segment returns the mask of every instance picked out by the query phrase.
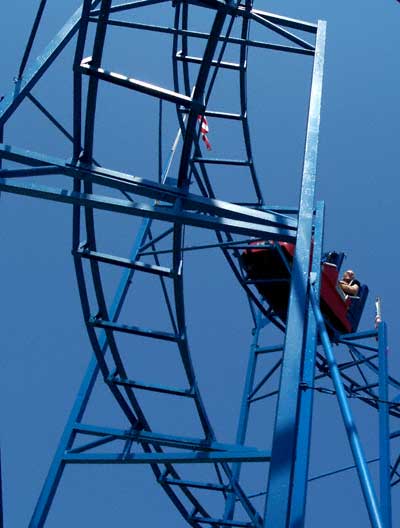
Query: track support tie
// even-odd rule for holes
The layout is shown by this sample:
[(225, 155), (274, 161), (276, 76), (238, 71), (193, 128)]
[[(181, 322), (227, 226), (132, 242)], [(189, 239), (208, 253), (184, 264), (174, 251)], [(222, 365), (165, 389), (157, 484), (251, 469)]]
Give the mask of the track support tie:
[(193, 100), (189, 97), (179, 93), (150, 83), (126, 76), (126, 75), (106, 70), (102, 68), (96, 68), (90, 65), (91, 61), (91, 57), (83, 60), (78, 68), (78, 71), (83, 74), (94, 77), (107, 82), (167, 101), (190, 108), (194, 106), (198, 106), (199, 113), (203, 109), (203, 105)]
[[(233, 113), (224, 112), (218, 111), (214, 111), (206, 110), (203, 114), (204, 116), (214, 118), (218, 118), (230, 120), (235, 120), (240, 121), (246, 118), (246, 113), (245, 115)], [(179, 111), (183, 114), (187, 114), (189, 113), (188, 109), (184, 108), (180, 108)]]
[(177, 342), (181, 341), (180, 336), (171, 333), (147, 329), (142, 328), (113, 322), (96, 317), (91, 317), (88, 322), (89, 325), (93, 327), (98, 328), (130, 334), (162, 340), (167, 341), (173, 342)]
[(350, 394), (356, 393), (375, 388), (379, 386), (379, 383), (374, 383), (370, 384), (361, 386), (357, 386), (351, 385), (350, 388)]
[(218, 526), (236, 527), (243, 528), (254, 528), (253, 522), (248, 522), (231, 520), (217, 519), (213, 518), (199, 517), (195, 517), (191, 516), (190, 520), (200, 523)]
[(153, 265), (139, 261), (133, 261), (122, 257), (118, 257), (103, 253), (92, 251), (84, 249), (73, 250), (73, 255), (83, 258), (95, 261), (118, 266), (160, 276), (173, 278), (176, 274), (169, 268), (160, 266)]
[[(225, 69), (236, 70), (242, 70), (241, 65), (238, 63), (227, 62), (223, 61), (219, 61), (213, 60), (211, 66)], [(196, 64), (202, 64), (203, 62), (202, 57), (183, 55), (181, 50), (176, 55), (177, 60), (179, 61)]]
[(167, 484), (173, 486), (185, 487), (197, 489), (203, 489), (215, 491), (222, 491), (222, 492), (231, 490), (230, 486), (226, 486), (219, 484), (209, 483), (205, 483), (193, 481), (171, 478), (173, 477), (161, 477), (157, 480), (161, 484)]
[(213, 164), (218, 165), (241, 166), (250, 166), (251, 162), (247, 160), (224, 159), (216, 158), (193, 157), (191, 161), (194, 163)]
[(177, 389), (170, 387), (147, 384), (131, 380), (126, 378), (122, 378), (119, 376), (111, 376), (107, 379), (107, 383), (113, 383), (117, 385), (125, 386), (138, 389), (147, 391), (167, 394), (192, 398), (195, 396), (193, 389)]

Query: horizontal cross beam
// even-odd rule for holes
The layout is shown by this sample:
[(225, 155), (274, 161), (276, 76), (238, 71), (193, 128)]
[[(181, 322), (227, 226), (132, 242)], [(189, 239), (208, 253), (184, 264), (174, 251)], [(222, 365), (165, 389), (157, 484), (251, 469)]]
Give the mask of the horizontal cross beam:
[[(59, 168), (61, 173), (69, 176), (112, 188), (176, 205), (177, 200), (180, 199), (182, 208), (187, 211), (197, 211), (220, 217), (260, 224), (264, 226), (269, 225), (294, 231), (297, 226), (297, 220), (281, 214), (267, 211), (261, 211), (219, 200), (207, 198), (197, 195), (184, 192), (179, 188), (117, 171), (92, 165), (86, 165), (72, 166), (63, 160), (12, 146), (0, 143), (0, 158), (33, 166), (42, 166), (51, 165)], [(7, 170), (0, 174), (6, 176)], [(293, 233), (290, 238), (295, 238)]]
[(230, 451), (222, 452), (200, 452), (173, 453), (141, 453), (117, 454), (113, 453), (95, 454), (65, 454), (63, 458), (64, 462), (76, 464), (180, 464), (209, 463), (238, 462), (268, 462), (271, 457), (270, 452), (257, 452), (251, 451), (247, 453)]
[(97, 209), (136, 216), (193, 226), (220, 232), (293, 242), (295, 236), (287, 230), (262, 225), (255, 223), (237, 221), (223, 218), (217, 218), (199, 213), (192, 213), (184, 210), (178, 211), (173, 206), (153, 206), (146, 203), (140, 203), (127, 200), (112, 198), (105, 196), (83, 193), (41, 185), (29, 184), (10, 185), (0, 179), (0, 191), (39, 198), (67, 204), (90, 207)]
[(210, 452), (231, 452), (238, 454), (248, 455), (249, 453), (266, 455), (255, 448), (241, 445), (220, 443), (214, 440), (206, 440), (201, 438), (185, 437), (169, 435), (155, 432), (140, 430), (125, 430), (114, 428), (84, 424), (80, 423), (74, 427), (75, 432), (90, 436), (101, 437), (107, 437), (111, 436), (116, 439), (125, 440), (129, 440), (134, 442), (165, 446), (183, 449)]

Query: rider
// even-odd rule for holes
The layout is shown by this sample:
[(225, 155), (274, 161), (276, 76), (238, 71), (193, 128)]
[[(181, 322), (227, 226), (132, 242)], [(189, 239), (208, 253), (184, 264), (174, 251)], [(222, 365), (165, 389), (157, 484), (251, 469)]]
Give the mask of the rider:
[(339, 282), (339, 286), (343, 292), (347, 295), (352, 296), (357, 296), (359, 292), (360, 286), (360, 282), (355, 278), (355, 274), (353, 270), (348, 270), (344, 272), (342, 279)]

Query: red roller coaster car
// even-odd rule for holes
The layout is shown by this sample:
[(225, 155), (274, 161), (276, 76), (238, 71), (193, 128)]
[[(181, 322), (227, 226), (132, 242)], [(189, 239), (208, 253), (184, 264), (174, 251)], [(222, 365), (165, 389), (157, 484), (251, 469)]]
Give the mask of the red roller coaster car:
[[(248, 282), (255, 284), (259, 292), (266, 300), (279, 318), (284, 322), (286, 321), (290, 286), (291, 267), (295, 249), (294, 244), (283, 242), (255, 242), (242, 253), (242, 263), (248, 277)], [(321, 289), (320, 298), (321, 309), (330, 333), (337, 333), (342, 334), (356, 332), (368, 294), (368, 289), (367, 285), (361, 285), (357, 297), (345, 296), (338, 285), (340, 268), (344, 257), (343, 253), (332, 252), (325, 255), (322, 262)]]

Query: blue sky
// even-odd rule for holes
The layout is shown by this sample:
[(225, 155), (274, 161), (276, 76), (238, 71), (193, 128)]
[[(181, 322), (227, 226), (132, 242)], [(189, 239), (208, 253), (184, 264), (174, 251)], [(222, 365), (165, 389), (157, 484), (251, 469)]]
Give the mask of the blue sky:
[[(400, 334), (397, 324), (398, 287), (396, 279), (400, 253), (396, 236), (398, 205), (399, 72), (398, 65), (400, 7), (396, 1), (315, 2), (309, 0), (255, 3), (260, 9), (310, 21), (328, 20), (327, 49), (323, 94), (317, 194), (326, 204), (325, 248), (346, 251), (348, 264), (371, 289), (361, 328), (371, 328), (374, 316), (373, 300), (377, 294), (383, 298), (383, 312), (389, 326), (390, 372), (397, 377), (400, 367), (397, 350)], [(25, 527), (29, 518), (91, 353), (82, 318), (71, 256), (71, 210), (66, 206), (2, 194), (0, 212), (1, 223), (1, 357), (2, 442), (6, 526)], [(200, 386), (220, 440), (233, 442), (251, 334), (251, 323), (246, 299), (219, 252), (213, 251), (186, 256), (185, 287), (189, 335)], [(258, 171), (271, 203), (297, 205), (309, 67), (304, 60), (252, 51), (249, 58), (249, 112)], [(49, 527), (122, 525), (128, 521), (145, 526), (182, 526), (186, 525), (144, 467), (68, 467), (48, 522)], [(99, 116), (96, 149), (102, 164), (148, 177), (155, 171), (156, 105), (139, 98), (115, 100), (113, 91), (105, 89)], [(354, 471), (311, 483), (306, 527), (367, 526), (367, 518)], [(334, 397), (321, 395), (316, 398), (311, 475), (315, 475), (352, 463)], [(108, 59), (115, 70), (132, 69), (138, 78), (170, 84), (169, 49), (144, 36), (140, 44), (123, 33), (116, 35)], [(0, 25), (1, 73), (0, 94), (11, 89), (37, 3), (17, 1), (4, 7)], [(67, 158), (69, 146), (46, 125), (28, 102), (6, 129), (6, 142)], [(71, 56), (74, 48), (70, 46), (34, 92), (68, 128), (71, 123)], [(99, 216), (102, 242), (117, 251), (127, 251), (137, 228), (137, 221)], [(39, 52), (80, 2), (49, 2), (35, 52)], [(154, 325), (164, 317), (157, 303), (157, 293), (140, 284), (129, 309)], [(369, 459), (376, 456), (376, 413), (356, 403), (354, 409)], [(90, 419), (114, 425), (122, 422), (110, 396), (99, 386), (89, 413)], [(255, 413), (249, 434), (257, 446), (269, 445), (272, 409), (262, 408)], [(215, 152), (231, 149), (232, 158), (240, 147), (233, 132), (213, 128), (209, 133)], [(221, 174), (221, 197), (234, 199), (245, 190), (229, 174)], [(226, 106), (237, 104), (231, 80), (227, 76), (215, 89)], [(165, 411), (154, 405), (151, 410), (163, 426), (169, 426)], [(158, 354), (154, 376), (159, 376), (169, 360)], [(175, 130), (175, 120), (165, 133), (165, 155)], [(194, 427), (182, 412), (182, 422), (172, 425), (179, 430)], [(189, 232), (194, 240), (210, 240), (210, 235)], [(252, 472), (244, 478), (257, 484), (262, 476)], [(106, 279), (111, 292), (117, 277)]]

